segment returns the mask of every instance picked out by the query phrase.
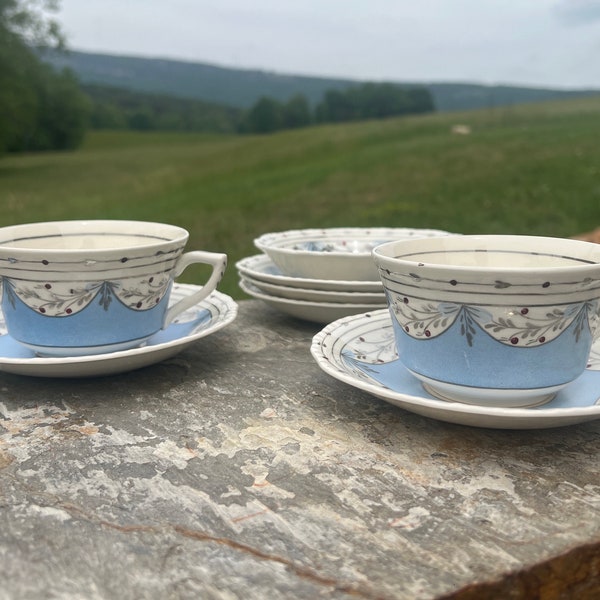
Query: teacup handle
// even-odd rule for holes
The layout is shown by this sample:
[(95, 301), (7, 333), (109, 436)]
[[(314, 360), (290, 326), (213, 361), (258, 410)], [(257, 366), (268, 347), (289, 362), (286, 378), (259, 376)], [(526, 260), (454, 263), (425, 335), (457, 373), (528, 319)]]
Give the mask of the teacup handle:
[(167, 327), (174, 319), (178, 315), (207, 297), (213, 292), (224, 274), (227, 263), (227, 255), (225, 254), (202, 251), (191, 251), (182, 255), (175, 266), (174, 271), (173, 278), (179, 276), (190, 264), (199, 263), (211, 265), (213, 268), (210, 277), (201, 289), (194, 293), (181, 299), (166, 311), (165, 317), (163, 325), (163, 329)]

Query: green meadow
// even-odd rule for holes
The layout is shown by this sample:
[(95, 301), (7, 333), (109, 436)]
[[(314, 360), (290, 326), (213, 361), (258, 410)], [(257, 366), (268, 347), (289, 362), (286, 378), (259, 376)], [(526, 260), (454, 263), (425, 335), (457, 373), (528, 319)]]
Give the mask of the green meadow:
[[(72, 153), (52, 153), (6, 156), (0, 159), (0, 225), (44, 220), (105, 218), (162, 221), (181, 225), (190, 231), (189, 248), (227, 252), (231, 264), (219, 289), (241, 299), (234, 262), (257, 251), (252, 240), (263, 232), (307, 227), (380, 226), (435, 228), (465, 233), (515, 233), (568, 237), (600, 226), (600, 97), (565, 102), (492, 108), (474, 112), (452, 113), (306, 128), (264, 136), (252, 136), (114, 132), (90, 132), (82, 149)], [(470, 134), (451, 133), (455, 124), (468, 125)], [(189, 281), (203, 274), (190, 272), (182, 280)]]

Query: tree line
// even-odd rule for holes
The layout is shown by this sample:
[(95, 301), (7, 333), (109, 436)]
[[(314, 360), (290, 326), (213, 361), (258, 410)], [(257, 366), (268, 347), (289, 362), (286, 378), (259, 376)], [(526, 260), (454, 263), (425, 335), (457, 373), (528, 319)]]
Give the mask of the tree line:
[(82, 89), (88, 96), (90, 103), (89, 125), (91, 129), (133, 130), (142, 131), (176, 131), (222, 133), (235, 133), (243, 111), (239, 109), (197, 100), (177, 98), (170, 96), (137, 92), (130, 90), (108, 86), (92, 85), (83, 85)]
[(313, 110), (304, 95), (298, 94), (283, 102), (267, 97), (262, 97), (249, 109), (245, 111), (230, 107), (193, 100), (137, 92), (112, 87), (87, 85), (83, 88), (91, 100), (90, 126), (95, 129), (117, 129), (199, 131), (227, 133), (269, 133), (284, 129), (292, 129), (322, 123), (334, 123), (429, 112), (434, 111), (434, 104), (429, 89), (418, 87), (404, 87), (387, 83), (367, 83), (345, 90), (329, 90)]
[(312, 111), (304, 95), (298, 94), (286, 102), (280, 102), (268, 97), (261, 97), (248, 112), (244, 114), (239, 127), (240, 132), (264, 133), (322, 123), (336, 123), (431, 112), (435, 110), (432, 96), (427, 88), (415, 86), (408, 87), (389, 83), (366, 83), (342, 90), (329, 90)]

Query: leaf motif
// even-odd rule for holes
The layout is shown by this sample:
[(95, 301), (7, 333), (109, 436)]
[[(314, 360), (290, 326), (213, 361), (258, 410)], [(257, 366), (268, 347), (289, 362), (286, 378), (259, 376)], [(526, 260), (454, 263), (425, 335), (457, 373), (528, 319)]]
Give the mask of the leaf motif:
[(100, 292), (100, 299), (99, 303), (104, 309), (106, 312), (109, 308), (110, 304), (112, 300), (111, 293), (110, 284), (105, 282), (102, 285)]
[(469, 346), (470, 347), (472, 347), (473, 343), (473, 338), (472, 334), (468, 333), (467, 332), (466, 339)]
[(3, 290), (7, 297), (12, 308), (14, 309), (16, 308), (15, 295), (15, 294), (10, 284), (6, 279), (2, 282), (4, 283)]

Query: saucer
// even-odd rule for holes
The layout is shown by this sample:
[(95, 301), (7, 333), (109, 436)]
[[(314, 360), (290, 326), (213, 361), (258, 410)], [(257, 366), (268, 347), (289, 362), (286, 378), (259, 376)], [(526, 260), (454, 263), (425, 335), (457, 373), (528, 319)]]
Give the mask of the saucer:
[(352, 281), (306, 278), (284, 275), (266, 254), (258, 254), (241, 259), (235, 265), (241, 275), (273, 284), (315, 290), (349, 292), (347, 291), (383, 293), (383, 286), (381, 281)]
[(320, 290), (288, 286), (270, 283), (256, 279), (245, 274), (242, 278), (263, 292), (270, 295), (288, 299), (315, 302), (341, 303), (378, 304), (382, 307), (387, 307), (386, 297), (383, 291), (377, 292), (333, 291)]
[[(140, 368), (162, 361), (175, 355), (197, 340), (219, 330), (232, 322), (237, 315), (237, 304), (228, 295), (215, 291), (206, 298), (177, 317), (171, 325), (155, 334), (139, 347), (132, 349), (103, 354), (81, 356), (48, 358), (36, 356), (33, 351), (20, 344), (7, 334), (4, 318), (0, 311), (0, 371), (21, 375), (44, 377), (91, 377), (115, 374)], [(174, 284), (170, 299), (171, 304), (201, 287), (189, 284)]]
[(321, 324), (325, 324), (346, 316), (380, 308), (383, 303), (343, 303), (313, 302), (283, 298), (265, 293), (256, 288), (252, 283), (242, 277), (238, 285), (246, 294), (263, 301), (271, 307), (296, 318)]
[(559, 392), (552, 400), (540, 406), (528, 408), (507, 408), (472, 405), (438, 399), (426, 392), (419, 381), (404, 368), (397, 358), (392, 323), (387, 309), (375, 311), (343, 318), (329, 324), (312, 339), (311, 352), (320, 368), (333, 377), (409, 411), (440, 420), (465, 425), (504, 429), (523, 429), (546, 428), (575, 424), (600, 418), (600, 340), (594, 344), (587, 368), (581, 376)]

